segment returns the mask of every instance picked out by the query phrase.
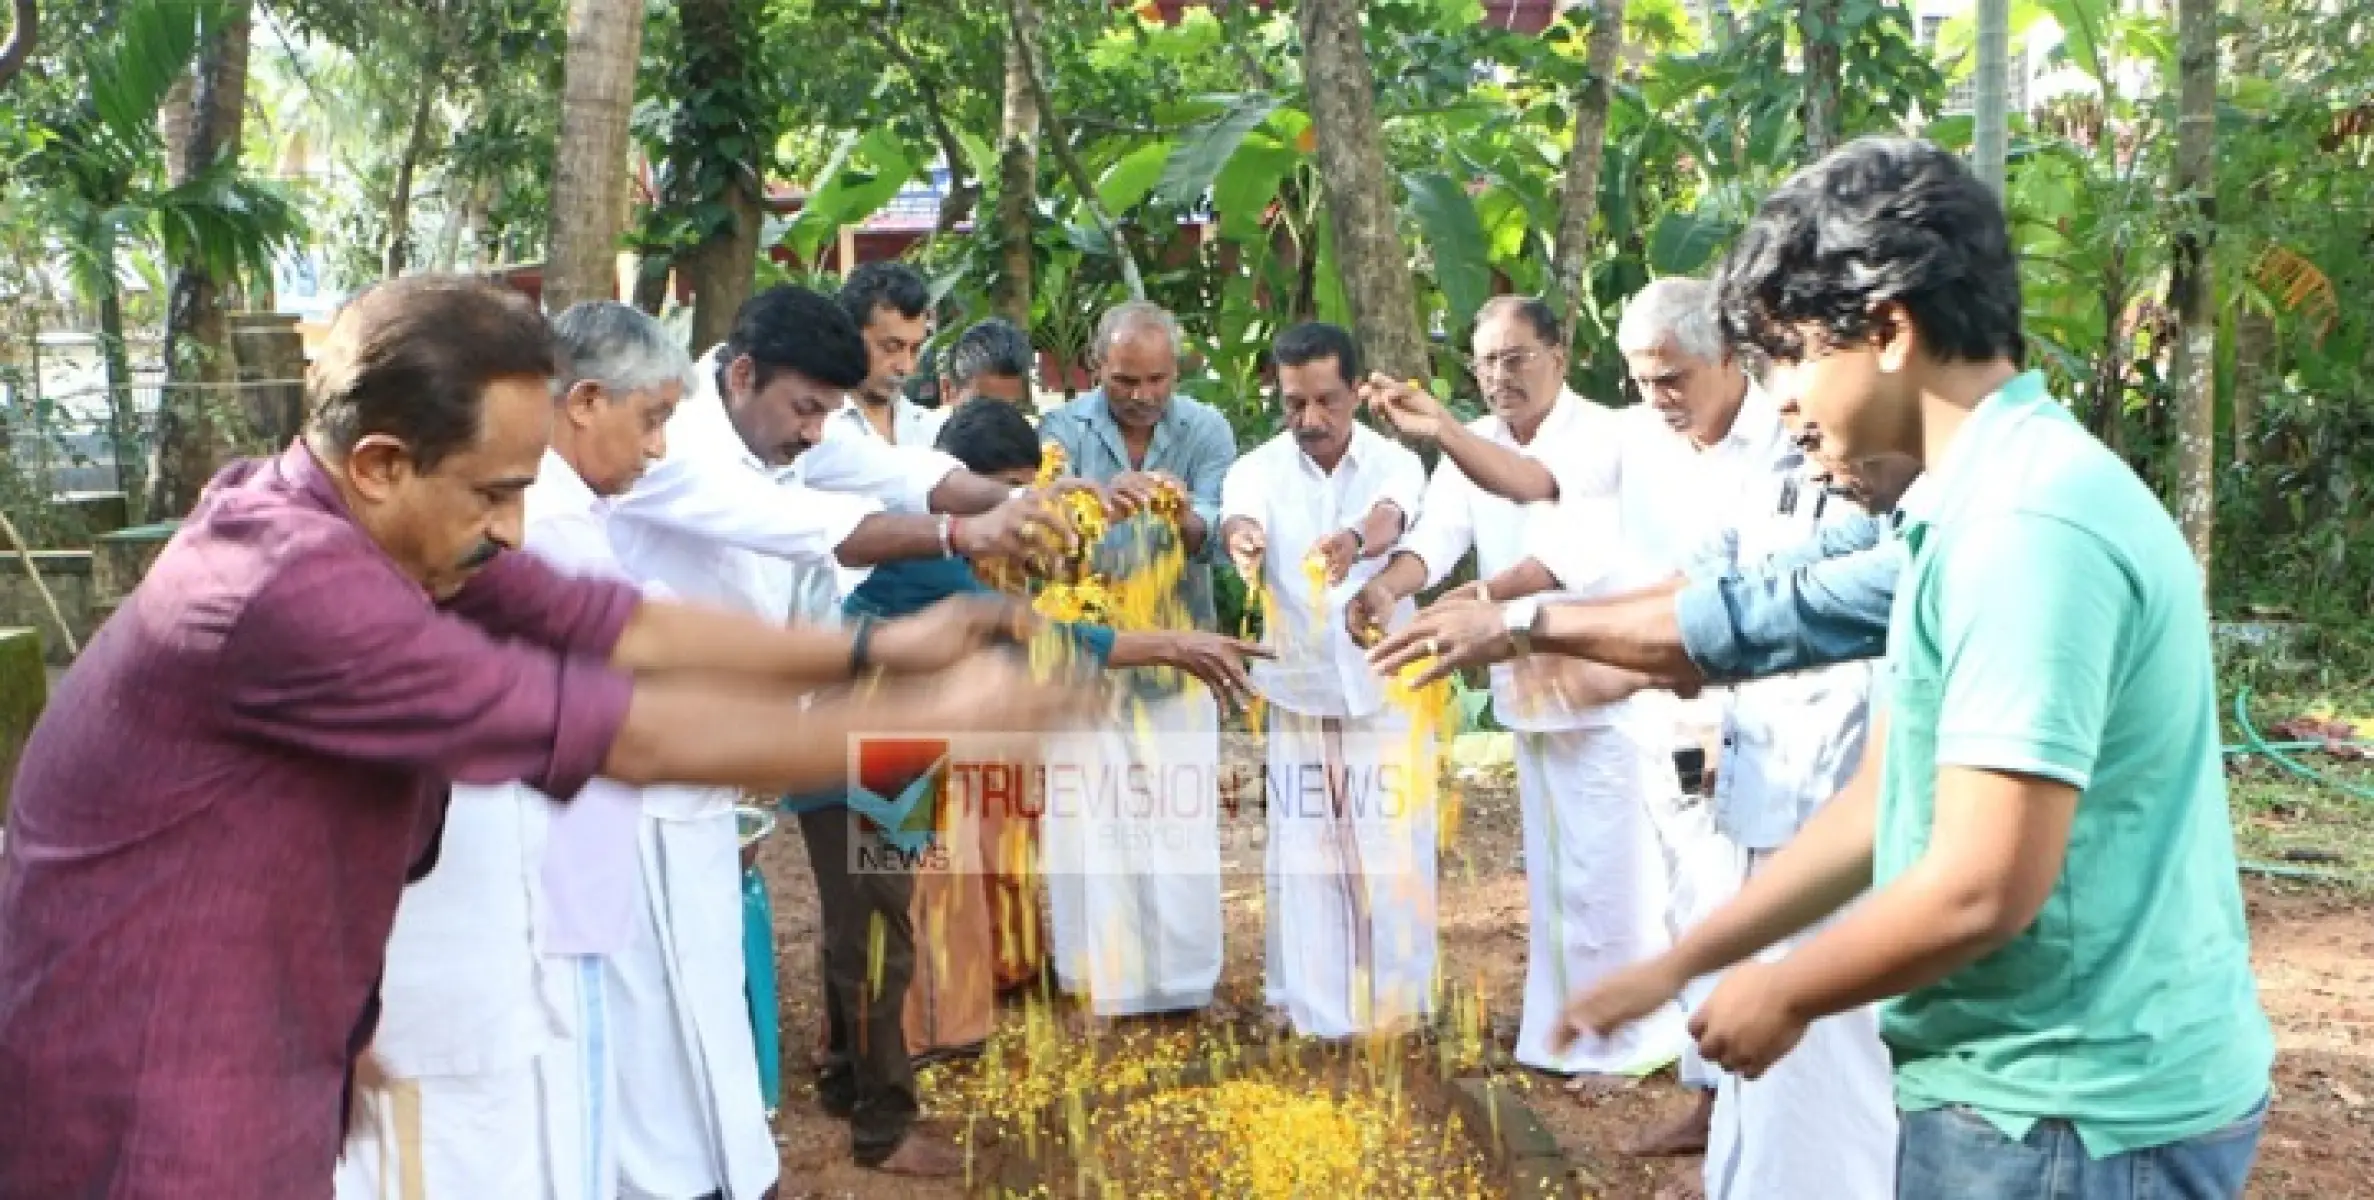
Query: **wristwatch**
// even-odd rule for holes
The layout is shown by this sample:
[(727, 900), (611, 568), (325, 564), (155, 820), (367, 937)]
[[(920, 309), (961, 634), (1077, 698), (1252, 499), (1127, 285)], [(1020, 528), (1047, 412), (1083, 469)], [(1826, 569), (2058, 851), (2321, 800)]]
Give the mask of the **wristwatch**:
[(1526, 597), (1504, 605), (1501, 610), (1502, 620), (1517, 657), (1525, 657), (1532, 654), (1531, 639), (1541, 603), (1539, 597)]
[(1367, 549), (1365, 537), (1358, 526), (1354, 525), (1345, 528), (1344, 532), (1349, 533), (1354, 539), (1356, 549), (1355, 553), (1356, 557), (1364, 557)]

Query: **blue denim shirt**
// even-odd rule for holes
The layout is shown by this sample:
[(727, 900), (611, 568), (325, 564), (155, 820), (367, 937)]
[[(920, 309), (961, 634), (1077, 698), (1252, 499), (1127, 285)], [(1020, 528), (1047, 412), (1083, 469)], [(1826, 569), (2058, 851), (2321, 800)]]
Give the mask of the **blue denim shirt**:
[[(1181, 480), (1189, 494), (1189, 504), (1206, 525), (1207, 536), (1200, 552), (1189, 561), (1181, 587), (1183, 601), (1198, 628), (1210, 630), (1217, 626), (1211, 567), (1221, 559), (1218, 531), (1223, 481), (1238, 455), (1233, 430), (1219, 410), (1186, 396), (1175, 394), (1157, 425), (1142, 466), (1131, 464), (1122, 433), (1098, 388), (1044, 415), (1038, 428), (1042, 438), (1062, 445), (1072, 475), (1100, 483), (1132, 470), (1165, 472)], [(1125, 564), (1105, 561), (1114, 556), (1126, 557), (1147, 544), (1142, 532), (1134, 537), (1117, 528), (1098, 551), (1099, 565), (1108, 570), (1126, 569)]]
[(1676, 597), (1676, 613), (1685, 650), (1710, 683), (1738, 681), (1878, 656), (1885, 651), (1887, 629), (1897, 581), (1909, 559), (1901, 538), (1894, 533), (1902, 509), (1887, 519), (1866, 516), (1824, 524), (1819, 535), (1797, 551), (1771, 556), (1752, 571), (1691, 579)]

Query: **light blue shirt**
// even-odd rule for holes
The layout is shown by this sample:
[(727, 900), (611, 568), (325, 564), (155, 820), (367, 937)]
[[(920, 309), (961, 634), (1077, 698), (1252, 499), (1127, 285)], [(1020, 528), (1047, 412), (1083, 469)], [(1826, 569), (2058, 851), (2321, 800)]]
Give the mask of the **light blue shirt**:
[[(1211, 568), (1221, 555), (1217, 530), (1221, 517), (1223, 483), (1238, 455), (1233, 430), (1219, 410), (1184, 395), (1174, 395), (1156, 427), (1142, 465), (1131, 463), (1121, 429), (1110, 413), (1101, 389), (1094, 390), (1042, 416), (1039, 429), (1042, 439), (1061, 445), (1073, 476), (1100, 483), (1132, 470), (1167, 473), (1181, 480), (1188, 492), (1190, 505), (1208, 533), (1200, 552), (1190, 558), (1181, 583), (1181, 599), (1199, 629), (1212, 630), (1217, 624)], [(1108, 559), (1133, 553), (1128, 547), (1146, 545), (1146, 539), (1117, 528), (1098, 552), (1099, 565), (1110, 571), (1126, 567)]]
[(1926, 482), (1917, 479), (1893, 516), (1884, 519), (1858, 513), (1826, 522), (1799, 550), (1771, 555), (1749, 571), (1694, 574), (1676, 598), (1676, 612), (1685, 651), (1711, 683), (1737, 681), (1880, 656), (1885, 649), (1888, 623), (1897, 583), (1909, 557), (1895, 527), (1920, 503)]

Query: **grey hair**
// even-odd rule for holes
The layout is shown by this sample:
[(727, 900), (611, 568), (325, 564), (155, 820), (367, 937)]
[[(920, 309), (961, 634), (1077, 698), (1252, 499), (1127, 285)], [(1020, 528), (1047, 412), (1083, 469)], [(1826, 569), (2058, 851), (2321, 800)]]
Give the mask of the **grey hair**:
[(1030, 380), (1035, 353), (1027, 336), (1016, 326), (1001, 318), (988, 318), (967, 329), (946, 352), (942, 374), (951, 382), (960, 386), (971, 383), (978, 376), (988, 374)]
[(1146, 329), (1153, 329), (1164, 333), (1175, 357), (1182, 349), (1181, 333), (1176, 318), (1161, 306), (1146, 301), (1131, 301), (1108, 309), (1099, 320), (1094, 345), (1094, 357), (1101, 361), (1118, 337), (1126, 333)]
[(1685, 355), (1709, 363), (1720, 362), (1728, 351), (1716, 318), (1714, 289), (1707, 281), (1686, 277), (1668, 277), (1651, 282), (1632, 297), (1623, 310), (1617, 332), (1619, 350), (1628, 353), (1650, 350), (1669, 340)]
[(555, 396), (563, 395), (579, 381), (590, 380), (621, 396), (679, 382), (689, 391), (695, 386), (693, 363), (689, 355), (660, 322), (630, 305), (609, 301), (588, 301), (572, 306), (551, 322), (559, 349)]

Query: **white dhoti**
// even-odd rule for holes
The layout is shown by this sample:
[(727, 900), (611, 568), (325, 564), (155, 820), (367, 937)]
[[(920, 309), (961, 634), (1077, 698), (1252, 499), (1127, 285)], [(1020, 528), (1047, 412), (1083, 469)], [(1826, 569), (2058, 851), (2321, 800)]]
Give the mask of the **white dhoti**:
[[(1725, 1074), (1718, 1089), (1703, 1174), (1708, 1200), (1793, 1200), (1798, 1197), (1820, 1197), (1824, 1200), (1887, 1200), (1895, 1195), (1895, 1163), (1898, 1132), (1891, 1059), (1879, 1035), (1877, 1006), (1865, 1006), (1810, 1023), (1799, 1043), (1755, 1081)], [(1776, 961), (1829, 923), (1825, 922), (1759, 954), (1760, 961)]]
[(1673, 1060), (1687, 1040), (1681, 1008), (1669, 1005), (1609, 1038), (1581, 1037), (1562, 1055), (1551, 1048), (1559, 1017), (1566, 1002), (1610, 973), (1652, 957), (1670, 947), (1665, 863), (1649, 813), (1679, 790), (1668, 747), (1662, 740), (1642, 738), (1624, 724), (1516, 734), (1518, 775), (1530, 916), (1525, 998), (1515, 1058), (1524, 1065), (1559, 1073), (1642, 1074)]
[(1222, 965), (1217, 712), (1212, 696), (1199, 684), (1189, 683), (1182, 695), (1144, 706), (1144, 730), (1126, 710), (1115, 726), (1048, 738), (1042, 835), (1058, 984), (1068, 993), (1086, 996), (1098, 1016), (1125, 1016), (1200, 1009), (1209, 1005)]
[(616, 1048), (618, 1164), (622, 1194), (675, 1200), (721, 1190), (728, 1200), (754, 1200), (776, 1182), (779, 1162), (765, 1112), (745, 994), (739, 843), (731, 796), (712, 792), (698, 802), (690, 789), (666, 789), (683, 803), (662, 802), (647, 810), (641, 835), (643, 903), (627, 946), (608, 960), (607, 980)]
[(1436, 957), (1436, 813), (1431, 793), (1417, 774), (1431, 766), (1431, 747), (1420, 747), (1419, 763), (1411, 764), (1408, 716), (1389, 708), (1363, 718), (1318, 718), (1272, 706), (1268, 730), (1265, 997), (1285, 1010), (1298, 1034), (1329, 1038), (1406, 1027), (1432, 1011)]
[[(1744, 881), (1747, 856), (1718, 826), (1713, 804), (1704, 797), (1679, 793), (1678, 784), (1646, 797), (1645, 802), (1668, 880), (1663, 919), (1674, 941), (1703, 922), (1738, 893)], [(1714, 1089), (1725, 1073), (1699, 1056), (1694, 1042), (1685, 1041), (1676, 1074), (1685, 1086)], [(1708, 974), (1686, 984), (1679, 1000), (1684, 1013), (1695, 1011), (1711, 992), (1721, 976)], [(1670, 782), (1674, 774), (1669, 764), (1665, 773)]]

